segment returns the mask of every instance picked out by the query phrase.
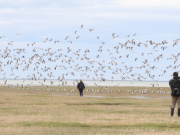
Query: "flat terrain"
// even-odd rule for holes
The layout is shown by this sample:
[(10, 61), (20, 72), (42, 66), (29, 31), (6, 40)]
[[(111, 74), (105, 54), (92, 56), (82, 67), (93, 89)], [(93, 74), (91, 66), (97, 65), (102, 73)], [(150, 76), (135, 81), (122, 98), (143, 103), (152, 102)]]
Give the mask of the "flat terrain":
[[(170, 117), (170, 111), (171, 99), (169, 94), (170, 90), (169, 88), (122, 87), (113, 87), (106, 89), (107, 88), (91, 87), (85, 89), (84, 93), (84, 97), (79, 97), (78, 90), (72, 91), (73, 87), (56, 87), (52, 88), (34, 87), (29, 87), (30, 90), (17, 87), (15, 88), (2, 86), (0, 89), (0, 134), (3, 135), (65, 135), (119, 135), (157, 135), (179, 135), (180, 129), (180, 118), (177, 117), (177, 110), (176, 108), (174, 117)], [(141, 90), (146, 92), (148, 88), (148, 92), (142, 94)], [(87, 89), (91, 89), (91, 92), (86, 92)], [(98, 89), (101, 92), (97, 92)]]

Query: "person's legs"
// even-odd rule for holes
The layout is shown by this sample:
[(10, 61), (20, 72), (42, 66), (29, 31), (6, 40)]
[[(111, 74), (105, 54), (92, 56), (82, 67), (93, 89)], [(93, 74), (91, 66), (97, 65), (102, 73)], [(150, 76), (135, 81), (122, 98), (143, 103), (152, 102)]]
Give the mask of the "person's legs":
[(177, 97), (178, 109), (178, 117), (180, 117), (180, 97)]
[(83, 96), (82, 90), (81, 89), (79, 90), (80, 96)]
[(177, 101), (177, 97), (172, 96), (172, 101), (171, 112), (171, 116), (175, 115), (174, 114), (174, 109)]
[(82, 94), (83, 97), (83, 89), (81, 94)]
[(171, 108), (175, 108), (176, 103), (177, 99), (177, 97), (172, 96), (172, 103)]
[(79, 93), (81, 97), (81, 90), (79, 90)]
[(82, 97), (83, 95), (83, 90), (80, 90), (81, 94)]

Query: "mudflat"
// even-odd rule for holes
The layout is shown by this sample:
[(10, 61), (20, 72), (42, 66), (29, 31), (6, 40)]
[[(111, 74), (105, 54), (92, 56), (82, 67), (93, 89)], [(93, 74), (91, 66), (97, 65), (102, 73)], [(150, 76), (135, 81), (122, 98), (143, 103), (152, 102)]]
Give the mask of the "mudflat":
[(69, 135), (92, 135), (101, 135), (137, 134), (150, 135), (148, 134), (159, 135), (161, 134), (166, 135), (173, 134), (178, 135), (180, 131), (180, 122), (176, 112), (174, 117), (170, 117), (170, 108), (171, 102), (170, 93), (170, 89), (166, 87), (162, 88), (130, 87), (110, 87), (106, 88), (94, 87), (87, 87), (84, 91), (84, 97), (80, 97), (78, 92), (75, 87), (51, 87), (47, 88), (43, 87), (28, 87), (31, 89), (18, 87), (8, 87), (2, 86), (0, 89), (0, 134), (7, 135), (11, 134), (16, 135), (24, 134), (29, 135), (58, 135), (64, 134)]

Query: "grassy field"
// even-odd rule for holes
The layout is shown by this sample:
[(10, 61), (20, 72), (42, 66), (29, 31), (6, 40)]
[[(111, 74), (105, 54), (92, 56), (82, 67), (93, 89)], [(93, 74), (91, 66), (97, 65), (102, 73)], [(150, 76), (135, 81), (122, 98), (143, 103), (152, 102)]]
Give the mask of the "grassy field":
[[(160, 88), (148, 88), (148, 93), (143, 94), (139, 92), (128, 93), (127, 90), (135, 91), (136, 90), (142, 90), (147, 89), (142, 87), (113, 87), (108, 89), (114, 91), (110, 93), (104, 88), (104, 92), (85, 92), (93, 87), (86, 88), (84, 92), (84, 97), (79, 97), (78, 91), (70, 92), (74, 87), (65, 87), (70, 91), (62, 91), (63, 87), (58, 87), (59, 91), (55, 88), (48, 88), (49, 89), (54, 89), (53, 91), (47, 90), (47, 88), (39, 87), (30, 87), (30, 90), (19, 88), (18, 87), (14, 88), (2, 86), (0, 89), (0, 135), (64, 135), (122, 135), (162, 135), (180, 135), (180, 118), (177, 117), (177, 110), (176, 108), (174, 117), (170, 117), (170, 111), (171, 99), (169, 93), (159, 94)], [(164, 91), (169, 92), (170, 88), (161, 88)], [(92, 89), (101, 89), (99, 87)], [(122, 92), (118, 92), (120, 88)], [(151, 91), (155, 91), (155, 93), (151, 93)]]

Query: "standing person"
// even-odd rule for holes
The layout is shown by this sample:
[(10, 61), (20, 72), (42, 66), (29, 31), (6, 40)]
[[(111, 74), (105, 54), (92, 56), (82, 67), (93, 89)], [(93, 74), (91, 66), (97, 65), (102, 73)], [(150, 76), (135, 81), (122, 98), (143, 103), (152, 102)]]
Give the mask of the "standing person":
[(85, 88), (85, 86), (83, 82), (82, 81), (81, 79), (80, 81), (77, 85), (77, 89), (79, 90), (80, 96), (83, 96), (83, 91)]
[(180, 77), (178, 76), (178, 72), (174, 72), (173, 75), (173, 79), (170, 80), (169, 83), (171, 90), (172, 101), (171, 112), (171, 117), (172, 117), (174, 113), (174, 109), (177, 102), (178, 106), (178, 117), (180, 117)]

